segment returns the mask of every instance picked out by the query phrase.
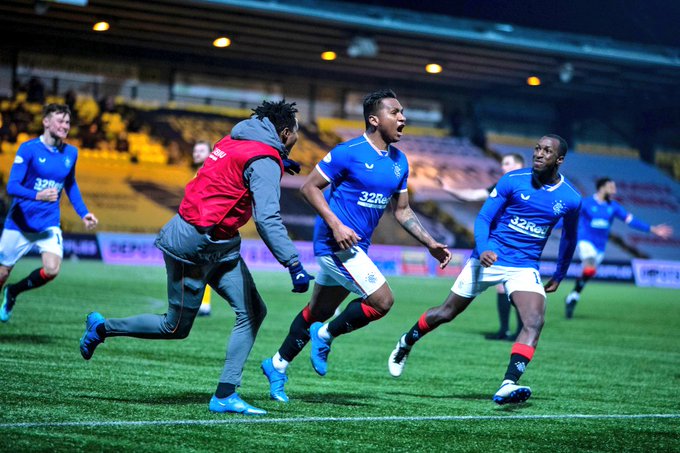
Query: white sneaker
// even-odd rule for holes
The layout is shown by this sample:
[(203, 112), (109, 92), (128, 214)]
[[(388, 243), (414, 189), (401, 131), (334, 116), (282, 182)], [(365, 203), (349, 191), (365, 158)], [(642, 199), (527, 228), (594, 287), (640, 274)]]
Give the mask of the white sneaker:
[(511, 403), (520, 403), (526, 401), (531, 395), (531, 389), (526, 386), (521, 386), (510, 380), (504, 380), (499, 389), (493, 397), (493, 401), (500, 405)]
[(388, 367), (390, 374), (394, 377), (399, 377), (403, 372), (405, 366), (406, 360), (410, 352), (411, 348), (402, 346), (401, 338), (397, 343), (395, 348), (390, 355), (388, 361)]

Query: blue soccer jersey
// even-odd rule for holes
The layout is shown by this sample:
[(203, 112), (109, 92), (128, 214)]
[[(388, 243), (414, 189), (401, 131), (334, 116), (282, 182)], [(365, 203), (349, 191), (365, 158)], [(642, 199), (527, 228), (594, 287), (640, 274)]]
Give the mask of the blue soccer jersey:
[(48, 147), (38, 138), (23, 143), (18, 150), (8, 179), (7, 193), (14, 198), (5, 222), (5, 228), (30, 232), (37, 232), (44, 231), (49, 227), (60, 226), (60, 218), (59, 199), (55, 202), (40, 201), (36, 200), (37, 193), (47, 188), (57, 188), (60, 200), (63, 188), (75, 210), (81, 218), (88, 213), (75, 179), (75, 168), (77, 157), (77, 148), (65, 143), (60, 150), (55, 147)]
[(530, 169), (521, 169), (507, 173), (501, 178), (482, 208), (475, 223), (475, 234), (476, 246), (472, 256), (478, 258), (483, 251), (490, 250), (496, 253), (498, 257), (496, 264), (506, 266), (539, 268), (539, 261), (544, 247), (553, 228), (558, 221), (563, 217), (563, 228), (556, 272), (553, 278), (558, 281), (563, 278), (571, 260), (576, 244), (578, 219), (581, 202), (581, 196), (561, 174), (560, 181), (554, 185), (537, 188), (532, 185), (532, 173)]
[[(326, 191), (325, 196), (330, 208), (343, 224), (352, 229), (361, 239), (358, 245), (366, 252), (374, 230), (394, 194), (406, 191), (409, 168), (406, 156), (391, 144), (386, 152), (377, 150), (364, 135), (334, 147), (318, 164), (316, 168), (330, 184), (330, 188)], [(330, 255), (339, 249), (331, 230), (321, 217), (317, 216), (314, 234), (314, 251), (316, 256)]]
[(617, 202), (613, 200), (609, 201), (599, 201), (594, 196), (583, 199), (579, 223), (578, 236), (579, 240), (591, 242), (598, 252), (604, 252), (605, 250), (613, 220), (617, 218), (625, 222), (630, 226), (639, 230), (649, 232), (651, 227), (643, 222), (636, 219)]

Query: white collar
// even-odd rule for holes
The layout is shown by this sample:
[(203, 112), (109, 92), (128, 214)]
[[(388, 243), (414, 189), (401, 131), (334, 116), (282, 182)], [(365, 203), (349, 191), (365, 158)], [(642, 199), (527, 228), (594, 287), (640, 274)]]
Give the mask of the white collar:
[(564, 180), (564, 179), (563, 175), (559, 174), (560, 178), (559, 182), (553, 185), (543, 185), (543, 189), (549, 192), (551, 192), (555, 190), (563, 184)]
[(373, 142), (369, 139), (366, 133), (364, 133), (363, 136), (366, 140), (377, 153), (381, 156), (385, 156), (389, 154), (390, 148), (390, 144), (387, 145), (387, 150), (382, 150), (375, 146)]

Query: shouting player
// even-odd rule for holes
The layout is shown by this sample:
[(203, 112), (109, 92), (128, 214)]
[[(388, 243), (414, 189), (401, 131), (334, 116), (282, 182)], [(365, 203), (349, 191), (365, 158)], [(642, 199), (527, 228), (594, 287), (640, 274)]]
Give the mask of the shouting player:
[[(395, 378), (402, 374), (409, 353), (416, 342), (440, 325), (451, 321), (464, 311), (477, 296), (490, 286), (503, 283), (507, 293), (512, 299), (524, 324), (512, 347), (510, 360), (503, 382), (492, 399), (499, 404), (524, 402), (531, 394), (531, 388), (517, 384), (533, 355), (544, 323), (545, 293), (556, 291), (568, 268), (576, 245), (578, 218), (581, 201), (580, 195), (558, 171), (567, 154), (567, 142), (557, 135), (546, 135), (540, 139), (534, 149), (532, 169), (515, 170), (502, 177), (483, 206), (476, 220), (474, 231), (476, 245), (472, 255), (452, 287), (447, 299), (439, 306), (428, 309), (408, 332), (399, 339), (388, 360), (388, 370)], [(541, 253), (554, 226), (562, 217), (563, 228), (556, 271), (550, 280), (543, 287), (538, 270)]]
[[(306, 199), (318, 213), (314, 233), (314, 253), (321, 268), (309, 303), (292, 322), (289, 333), (276, 354), (262, 362), (262, 369), (270, 383), (270, 397), (281, 402), (289, 401), (283, 385), (287, 382), (286, 368), (312, 337), (311, 360), (316, 372), (323, 377), (327, 371), (327, 358), (333, 338), (361, 328), (385, 315), (391, 308), (394, 298), (385, 278), (367, 254), (372, 234), (387, 206), (391, 203), (397, 220), (403, 228), (426, 247), (442, 268), (448, 264), (451, 256), (445, 245), (435, 241), (423, 227), (410, 207), (407, 189), (408, 163), (405, 155), (392, 144), (400, 140), (406, 121), (401, 104), (391, 90), (380, 90), (365, 96), (363, 107), (366, 129), (365, 134), (337, 146), (328, 153), (308, 177), (301, 190)], [(323, 324), (350, 293), (359, 295), (332, 322)], [(330, 185), (330, 190), (324, 195), (323, 190)]]
[(582, 291), (587, 282), (595, 276), (598, 267), (602, 262), (611, 227), (613, 220), (617, 218), (623, 221), (630, 227), (641, 231), (648, 232), (665, 239), (671, 238), (673, 231), (670, 226), (663, 224), (652, 226), (636, 218), (612, 198), (616, 195), (616, 183), (611, 179), (606, 177), (596, 180), (596, 192), (593, 196), (583, 199), (579, 222), (577, 251), (582, 263), (582, 274), (576, 281), (573, 291), (568, 294), (565, 301), (565, 313), (567, 319), (571, 319)]
[(4, 287), (0, 309), (0, 321), (7, 322), (12, 314), (19, 294), (42, 286), (56, 278), (59, 273), (63, 255), (63, 243), (60, 225), (60, 201), (63, 188), (74, 209), (81, 218), (87, 230), (95, 228), (98, 222), (94, 214), (89, 212), (82, 198), (75, 176), (78, 153), (77, 148), (64, 142), (69, 133), (71, 112), (66, 104), (47, 104), (43, 110), (43, 134), (22, 144), (18, 150), (10, 174), (6, 191), (13, 199), (0, 240), (0, 288), (6, 282), (15, 263), (30, 251), (33, 246), (37, 246), (42, 258), (42, 267), (36, 269), (23, 279), (13, 284)]

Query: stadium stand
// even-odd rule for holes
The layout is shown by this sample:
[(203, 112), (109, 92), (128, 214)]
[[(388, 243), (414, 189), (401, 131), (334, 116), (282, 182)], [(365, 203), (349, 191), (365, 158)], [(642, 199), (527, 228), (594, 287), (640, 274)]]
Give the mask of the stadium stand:
[[(71, 143), (82, 148), (79, 176), (81, 188), (101, 217), (103, 231), (154, 232), (174, 213), (181, 197), (184, 184), (194, 175), (187, 165), (191, 144), (200, 139), (216, 141), (231, 129), (234, 124), (250, 114), (250, 110), (221, 107), (176, 105), (151, 106), (119, 99), (113, 104), (96, 103), (91, 96), (80, 96), (76, 103), (77, 124), (73, 127)], [(445, 129), (409, 126), (406, 134), (397, 146), (407, 154), (410, 165), (410, 187), (413, 206), (423, 218), (423, 222), (446, 243), (471, 247), (473, 224), (482, 203), (462, 202), (448, 193), (446, 189), (485, 188), (495, 183), (501, 175), (497, 157), (506, 153), (517, 152), (530, 162), (535, 138), (492, 132), (487, 134), (488, 151), (478, 148), (467, 139), (447, 136)], [(627, 208), (649, 222), (680, 225), (680, 195), (677, 183), (657, 169), (638, 160), (639, 152), (624, 146), (580, 142), (570, 155), (563, 171), (578, 187), (582, 193), (591, 194), (594, 180), (604, 175), (599, 169), (605, 168), (617, 181), (620, 199)], [(312, 125), (301, 124), (298, 143), (290, 156), (302, 164), (302, 175), (308, 174), (319, 160), (336, 144), (361, 134), (364, 129), (363, 120), (320, 118)], [(13, 100), (0, 100), (1, 123), (0, 132), (3, 168), (8, 170), (17, 147), (40, 130), (41, 104), (25, 102), (25, 96), (18, 96)], [(615, 243), (609, 246), (608, 259), (625, 260), (635, 256), (671, 257), (680, 255), (680, 244), (665, 242), (629, 229), (620, 224), (613, 228)], [(294, 238), (304, 240), (311, 238), (314, 214), (297, 192), (302, 179), (286, 178), (282, 200), (282, 214)], [(391, 216), (386, 216), (376, 234), (375, 242), (390, 244), (414, 244), (411, 237), (403, 233)], [(92, 124), (102, 126), (96, 149), (83, 147), (85, 130)], [(680, 171), (680, 158), (673, 152), (658, 153), (658, 160), (668, 168)], [(69, 209), (64, 209), (64, 231), (79, 231), (80, 224)], [(545, 257), (556, 257), (558, 240), (554, 234), (544, 252)], [(245, 237), (257, 237), (252, 224), (244, 230)], [(48, 97), (47, 102), (61, 102), (64, 98)], [(120, 149), (121, 136), (125, 142), (124, 149)]]

